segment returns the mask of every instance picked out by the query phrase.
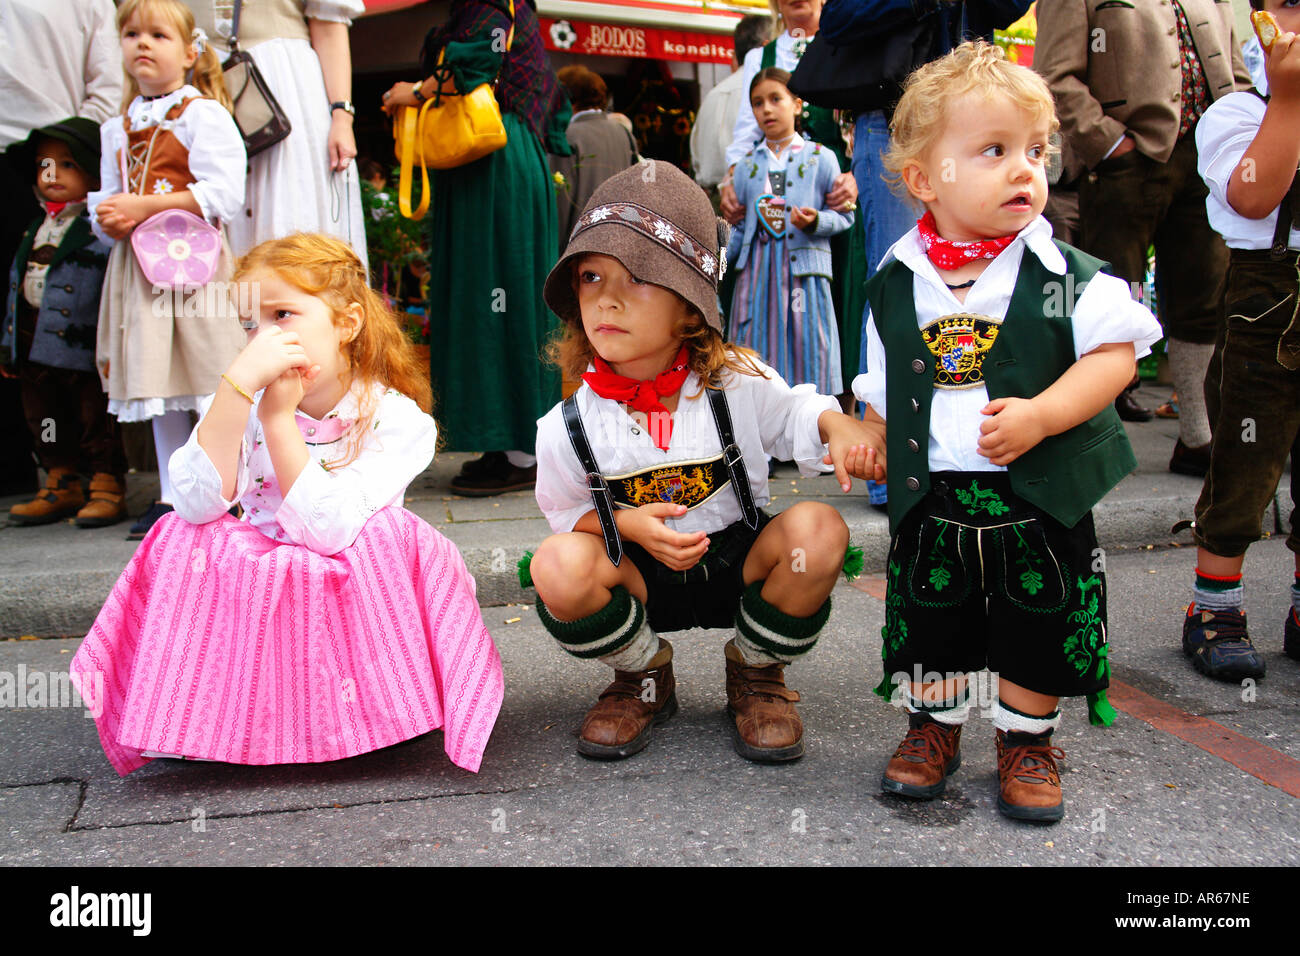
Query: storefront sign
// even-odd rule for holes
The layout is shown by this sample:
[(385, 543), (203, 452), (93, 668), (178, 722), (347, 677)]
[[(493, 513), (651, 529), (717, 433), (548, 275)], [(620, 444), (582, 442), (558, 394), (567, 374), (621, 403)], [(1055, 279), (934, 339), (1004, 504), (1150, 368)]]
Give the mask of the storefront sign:
[(655, 59), (669, 61), (729, 64), (734, 45), (731, 37), (726, 35), (675, 31), (651, 27), (588, 23), (564, 19), (556, 20), (543, 17), (538, 19), (546, 49), (562, 52)]

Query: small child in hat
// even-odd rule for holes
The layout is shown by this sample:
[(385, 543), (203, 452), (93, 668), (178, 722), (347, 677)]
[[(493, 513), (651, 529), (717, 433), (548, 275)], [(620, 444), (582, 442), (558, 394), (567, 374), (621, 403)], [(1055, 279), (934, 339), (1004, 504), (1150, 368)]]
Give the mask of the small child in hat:
[(622, 759), (646, 747), (653, 728), (677, 711), (671, 647), (659, 634), (696, 627), (734, 629), (726, 648), (726, 694), (738, 752), (750, 760), (774, 762), (803, 755), (802, 724), (794, 705), (800, 695), (784, 685), (783, 669), (813, 648), (830, 612), (829, 596), (844, 562), (850, 534), (838, 511), (823, 502), (802, 502), (774, 516), (768, 516), (767, 455), (795, 460), (808, 476), (831, 465), (843, 490), (850, 490), (850, 474), (873, 477), (881, 433), (840, 413), (835, 398), (817, 394), (811, 385), (791, 388), (752, 352), (723, 342), (716, 291), (726, 231), (701, 188), (670, 163), (646, 161), (610, 178), (593, 193), (543, 291), (547, 304), (564, 320), (563, 335), (552, 347), (552, 360), (583, 384), (539, 421), (536, 497), (553, 530), (526, 567), (537, 589), (539, 618), (568, 653), (611, 665), (616, 674), (580, 727), (578, 752), (593, 758)]
[[(94, 364), (99, 306), (108, 253), (107, 246), (93, 235), (87, 212), (86, 195), (99, 184), (100, 130), (93, 121), (75, 116), (33, 132), (18, 152), (29, 163), (45, 213), (27, 229), (9, 272), (9, 298), (0, 347), (6, 377), (19, 377), (24, 411), (47, 482), (34, 500), (11, 507), (9, 518), (15, 524), (36, 526), (74, 516), (78, 527), (108, 526), (125, 518), (125, 460), (115, 419), (107, 413), (107, 400)], [(89, 502), (82, 487), (82, 471), (90, 473)]]
[(1161, 331), (1151, 314), (1131, 299), (1126, 282), (1099, 272), (1105, 264), (1053, 239), (1044, 209), (1049, 136), (1057, 127), (1052, 95), (1042, 79), (986, 43), (967, 43), (913, 73), (895, 112), (886, 166), (927, 211), (916, 227), (893, 245), (869, 283), (868, 370), (853, 382), (870, 420), (888, 419), (891, 545), (888, 561), (882, 697), (895, 696), (909, 713), (909, 729), (882, 776), (883, 791), (924, 800), (939, 796), (960, 762), (960, 732), (970, 710), (968, 675), (987, 667), (999, 678), (995, 719), (1000, 811), (1011, 818), (1051, 822), (1065, 813), (1052, 734), (1060, 721), (1059, 698), (1087, 695), (1092, 722), (1109, 724), (1105, 573), (1091, 515), (1093, 505), (1137, 465), (1113, 403)]

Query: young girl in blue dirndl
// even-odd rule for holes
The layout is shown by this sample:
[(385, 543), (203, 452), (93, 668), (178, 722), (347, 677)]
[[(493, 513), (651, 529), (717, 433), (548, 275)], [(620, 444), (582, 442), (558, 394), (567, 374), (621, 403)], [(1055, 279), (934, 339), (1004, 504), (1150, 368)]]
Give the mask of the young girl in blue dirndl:
[(834, 395), (843, 391), (838, 329), (831, 294), (831, 266), (830, 237), (853, 226), (853, 214), (837, 212), (824, 206), (824, 199), (840, 170), (834, 152), (800, 136), (794, 128), (801, 104), (788, 90), (789, 73), (776, 67), (759, 70), (750, 86), (750, 103), (764, 137), (734, 167), (734, 189), (746, 213), (743, 227), (734, 231), (726, 253), (738, 272), (730, 316), (732, 340), (754, 350), (790, 384), (813, 382), (820, 393)]

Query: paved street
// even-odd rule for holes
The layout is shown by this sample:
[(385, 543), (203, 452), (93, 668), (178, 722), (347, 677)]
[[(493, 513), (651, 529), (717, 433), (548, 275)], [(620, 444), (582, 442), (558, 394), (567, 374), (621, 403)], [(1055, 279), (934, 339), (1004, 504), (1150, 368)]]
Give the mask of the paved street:
[[(842, 500), (829, 480), (778, 478), (776, 508), (812, 495), (840, 500), (872, 574), (836, 589), (830, 623), (811, 658), (789, 669), (789, 684), (802, 692), (808, 756), (789, 766), (755, 766), (735, 755), (724, 719), (722, 633), (698, 632), (674, 637), (681, 713), (659, 730), (647, 751), (625, 762), (597, 764), (575, 754), (574, 732), (609, 673), (560, 653), (511, 579), (516, 557), (546, 534), (529, 495), (474, 501), (452, 498), (444, 486), (464, 456), (445, 456), (413, 489), (409, 505), (459, 544), (479, 579), (485, 619), (505, 661), (506, 701), (479, 775), (464, 772), (446, 760), (440, 732), (401, 746), (334, 764), (262, 768), (157, 761), (122, 780), (102, 755), (92, 723), (78, 707), (0, 708), (0, 864), (748, 864), (1299, 864), (1300, 860), (1300, 665), (1281, 654), (1281, 625), (1289, 597), (1291, 556), (1278, 536), (1253, 548), (1247, 560), (1247, 609), (1269, 673), (1254, 689), (1218, 684), (1194, 674), (1177, 642), (1194, 560), (1187, 534), (1170, 547), (1169, 524), (1189, 512), (1200, 483), (1164, 472), (1177, 423), (1130, 426), (1142, 466), (1096, 511), (1110, 576), (1110, 639), (1118, 722), (1109, 729), (1088, 728), (1083, 702), (1069, 702), (1056, 741), (1065, 751), (1066, 819), (1053, 827), (1014, 824), (998, 816), (992, 723), (976, 715), (965, 730), (963, 763), (942, 800), (916, 804), (881, 795), (878, 775), (905, 727), (901, 715), (869, 692), (879, 679), (884, 520), (855, 497)], [(126, 526), (91, 532), (63, 526), (0, 530), (0, 631), (39, 639), (0, 641), (0, 674), (61, 673), (133, 546), (122, 540)], [(132, 488), (139, 504), (152, 492), (144, 478)], [(1159, 390), (1144, 388), (1146, 404), (1158, 402)]]

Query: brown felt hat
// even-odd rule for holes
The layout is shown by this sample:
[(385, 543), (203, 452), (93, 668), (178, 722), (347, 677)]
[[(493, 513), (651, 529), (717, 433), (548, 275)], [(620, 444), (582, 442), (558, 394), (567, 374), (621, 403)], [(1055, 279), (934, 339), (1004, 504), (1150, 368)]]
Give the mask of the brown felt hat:
[(636, 278), (672, 290), (698, 311), (712, 328), (722, 333), (717, 297), (717, 283), (725, 266), (725, 249), (728, 226), (717, 217), (707, 196), (694, 181), (671, 163), (656, 160), (640, 162), (602, 182), (588, 201), (561, 256), (545, 281), (544, 296), (547, 305), (565, 321), (580, 322), (579, 307), (573, 283), (573, 260), (592, 252), (614, 257)]

